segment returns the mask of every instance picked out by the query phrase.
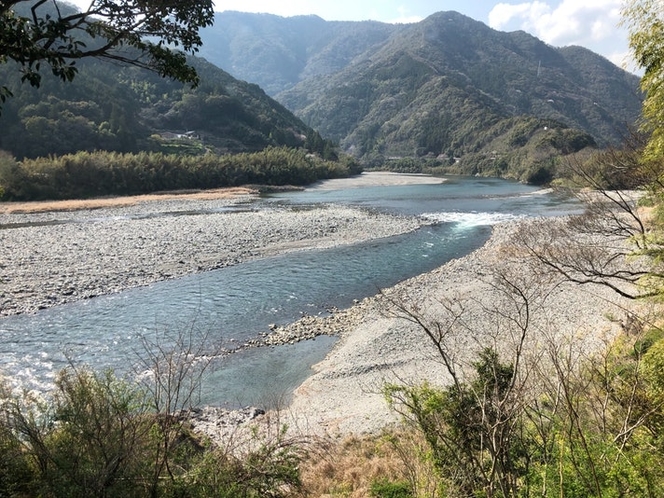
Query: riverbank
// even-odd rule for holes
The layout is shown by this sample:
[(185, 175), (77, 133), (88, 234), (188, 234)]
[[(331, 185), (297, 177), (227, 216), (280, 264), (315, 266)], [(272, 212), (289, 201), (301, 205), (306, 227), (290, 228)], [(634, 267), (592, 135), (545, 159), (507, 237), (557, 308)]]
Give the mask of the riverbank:
[(310, 209), (281, 207), (255, 209), (252, 203), (256, 196), (248, 194), (234, 197), (194, 198), (162, 198), (119, 206), (87, 209), (0, 214), (0, 269), (0, 316), (30, 312), (83, 299), (87, 299), (197, 272), (202, 272), (280, 253), (354, 243), (404, 233), (418, 228), (423, 222), (414, 218), (375, 213), (347, 207), (322, 206)]
[[(475, 252), (428, 273), (412, 278), (326, 318), (308, 317), (285, 328), (276, 327), (264, 340), (269, 344), (283, 344), (321, 333), (341, 336), (336, 348), (314, 368), (314, 374), (297, 389), (290, 404), (283, 407), (280, 416), (292, 429), (304, 434), (339, 435), (373, 433), (398, 419), (388, 408), (381, 391), (387, 382), (412, 383), (426, 380), (440, 386), (450, 380), (423, 329), (399, 316), (399, 304), (427, 323), (446, 325), (452, 315), (460, 318), (445, 340), (461, 365), (469, 365), (480, 347), (493, 346), (509, 355), (513, 338), (502, 335), (497, 310), (515, 309), (517, 295), (502, 292), (495, 278), (501, 276), (514, 280), (526, 293), (535, 318), (528, 328), (528, 354), (536, 354), (552, 344), (575, 339), (577, 351), (593, 351), (619, 330), (629, 303), (619, 300), (611, 291), (565, 283), (535, 271), (514, 246), (513, 233), (529, 221), (497, 225), (488, 243)], [(423, 224), (420, 219), (383, 215), (352, 208), (324, 206), (311, 209), (278, 207), (254, 209), (255, 194), (248, 193), (232, 198), (192, 199), (177, 196), (105, 208), (1, 214), (0, 279), (0, 315), (18, 314), (91, 297), (284, 252), (350, 244), (406, 232)], [(441, 181), (409, 175), (360, 176), (345, 187), (371, 186), (373, 182), (402, 182)], [(205, 430), (214, 433), (216, 415), (204, 416), (212, 421)]]
[(174, 200), (205, 200), (228, 199), (237, 199), (241, 197), (254, 196), (258, 193), (256, 189), (245, 187), (236, 187), (201, 191), (181, 192), (169, 192), (131, 196), (101, 198), (95, 199), (82, 199), (51, 201), (13, 202), (0, 203), (0, 215), (9, 214), (27, 214), (89, 210), (108, 208), (118, 208), (142, 205), (155, 201)]
[[(629, 320), (629, 311), (635, 304), (606, 288), (573, 284), (543, 271), (525, 257), (514, 244), (514, 233), (530, 221), (525, 220), (495, 226), (491, 238), (483, 247), (467, 256), (453, 261), (431, 272), (414, 277), (329, 318), (308, 318), (306, 329), (328, 330), (341, 336), (341, 340), (330, 354), (314, 368), (314, 373), (295, 391), (291, 404), (282, 410), (289, 419), (289, 426), (296, 432), (336, 437), (376, 432), (398, 421), (396, 413), (389, 408), (382, 391), (387, 384), (414, 384), (424, 382), (440, 386), (448, 385), (450, 378), (432, 341), (425, 332), (423, 325), (445, 336), (442, 342), (462, 372), (466, 367), (470, 371), (478, 350), (491, 346), (511, 359), (528, 304), (528, 319), (524, 352), (534, 364), (546, 360), (547, 351), (566, 346), (576, 355), (591, 354), (606, 345)], [(279, 333), (297, 335), (298, 324), (294, 324)], [(562, 222), (552, 218), (545, 223), (555, 224)]]

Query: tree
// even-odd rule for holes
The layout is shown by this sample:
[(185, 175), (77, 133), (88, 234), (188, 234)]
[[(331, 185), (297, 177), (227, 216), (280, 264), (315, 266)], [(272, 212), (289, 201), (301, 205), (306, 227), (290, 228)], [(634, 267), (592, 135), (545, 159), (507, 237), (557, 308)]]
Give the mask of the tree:
[[(498, 497), (517, 496), (527, 476), (529, 463), (526, 410), (531, 401), (532, 391), (528, 385), (532, 364), (525, 363), (526, 347), (534, 313), (542, 310), (548, 298), (549, 288), (544, 279), (513, 275), (508, 272), (496, 274), (481, 298), (458, 298), (438, 302), (441, 311), (432, 313), (429, 306), (409, 302), (403, 296), (387, 297), (393, 315), (414, 325), (428, 338), (449, 377), (450, 385), (444, 388), (428, 385), (388, 385), (384, 390), (390, 405), (421, 433), (429, 447), (431, 460), (441, 479), (441, 484), (448, 496), (475, 496)], [(470, 337), (482, 345), (477, 352), (477, 360), (469, 363), (462, 356), (460, 344)], [(487, 330), (480, 329), (476, 323), (492, 324)]]
[(662, 124), (664, 120), (664, 86), (661, 79), (664, 71), (664, 5), (658, 0), (629, 0), (623, 10), (623, 21), (629, 31), (629, 43), (636, 60), (640, 67), (644, 69), (644, 75), (641, 80), (641, 87), (645, 94), (645, 98), (643, 106), (643, 116), (646, 120), (645, 127), (652, 134), (646, 149), (646, 156), (652, 158), (661, 158), (664, 154), (664, 128)]
[(558, 309), (557, 298), (565, 289), (556, 278), (548, 278), (545, 268), (525, 263), (522, 250), (501, 252), (501, 263), (508, 267), (490, 281), (492, 286), (435, 302), (436, 297), (411, 302), (406, 295), (385, 295), (392, 314), (410, 323), (427, 337), (446, 374), (428, 384), (390, 384), (384, 389), (390, 404), (423, 439), (425, 448), (403, 452), (404, 459), (418, 458), (435, 469), (442, 496), (454, 497), (563, 496), (567, 497), (636, 496), (662, 496), (664, 451), (661, 438), (664, 416), (664, 331), (649, 324), (654, 321), (628, 313), (620, 334), (601, 344), (598, 327), (587, 330)]
[[(21, 1), (11, 0), (0, 2), (0, 63), (15, 62), (21, 66), (22, 82), (28, 82), (33, 86), (40, 86), (42, 63), (47, 64), (54, 75), (65, 81), (71, 81), (77, 73), (76, 61), (92, 57), (114, 61), (150, 69), (163, 76), (194, 84), (198, 82), (197, 73), (187, 62), (185, 53), (171, 49), (180, 47), (184, 52), (195, 53), (202, 42), (198, 33), (198, 29), (212, 24), (214, 14), (212, 1), (196, 2), (175, 0), (137, 1), (92, 0), (87, 10), (79, 12), (70, 6), (54, 0)], [(4, 86), (0, 91), (0, 100), (4, 101), (12, 93)]]
[(664, 213), (661, 202), (664, 191), (664, 161), (643, 155), (649, 138), (645, 135), (631, 131), (619, 148), (610, 147), (601, 151), (566, 157), (559, 164), (560, 181), (583, 203), (584, 210), (582, 214), (567, 216), (554, 221), (541, 219), (520, 224), (514, 237), (515, 249), (528, 255), (527, 261), (535, 262), (554, 273), (566, 280), (580, 284), (603, 286), (626, 298), (639, 299), (664, 295)]

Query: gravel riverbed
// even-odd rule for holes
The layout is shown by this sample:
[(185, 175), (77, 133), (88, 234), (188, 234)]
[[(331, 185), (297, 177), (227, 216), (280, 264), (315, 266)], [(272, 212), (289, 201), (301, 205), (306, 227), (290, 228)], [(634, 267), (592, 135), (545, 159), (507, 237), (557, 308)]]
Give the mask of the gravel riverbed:
[(352, 243), (404, 233), (418, 228), (422, 223), (417, 219), (379, 214), (351, 208), (326, 206), (309, 209), (292, 209), (281, 207), (255, 210), (247, 197), (231, 200), (173, 200), (155, 201), (127, 207), (30, 214), (0, 214), (0, 316), (29, 312), (82, 299), (87, 299), (192, 273), (211, 270), (278, 253)]
[[(450, 382), (450, 378), (425, 327), (434, 332), (442, 331), (442, 343), (461, 370), (471, 367), (481, 349), (490, 346), (512, 359), (524, 313), (523, 302), (514, 288), (503, 285), (507, 281), (514, 283), (528, 299), (528, 322), (524, 353), (532, 364), (543, 364), (547, 351), (564, 346), (578, 357), (600, 350), (629, 322), (635, 304), (604, 287), (573, 284), (546, 272), (520, 254), (513, 240), (514, 232), (528, 220), (494, 226), (490, 240), (481, 248), (432, 271), (407, 280), (329, 318), (307, 318), (306, 330), (326, 330), (341, 337), (333, 351), (321, 362), (314, 366), (314, 372), (295, 392), (292, 402), (285, 410), (290, 417), (290, 426), (301, 433), (337, 437), (353, 434), (376, 433), (399, 420), (397, 413), (388, 407), (383, 391), (386, 384), (410, 385), (425, 382), (442, 387)], [(279, 333), (285, 334), (303, 327), (294, 324)], [(545, 223), (555, 224), (561, 221), (552, 218)]]
[[(376, 432), (399, 419), (388, 407), (381, 391), (387, 382), (410, 383), (426, 381), (441, 386), (450, 380), (422, 326), (404, 317), (402, 305), (429, 324), (443, 323), (458, 311), (464, 318), (447, 338), (459, 364), (469, 364), (479, 348), (491, 345), (508, 353), (514, 339), (501, 334), (495, 311), (515, 305), (496, 283), (502, 274), (515, 278), (532, 293), (533, 317), (528, 337), (528, 349), (533, 355), (555, 341), (575, 340), (577, 351), (593, 351), (620, 329), (630, 305), (605, 289), (576, 285), (542, 277), (513, 248), (513, 233), (523, 221), (495, 226), (489, 242), (483, 248), (432, 271), (413, 278), (326, 317), (307, 317), (286, 327), (276, 327), (262, 339), (267, 345), (289, 343), (323, 334), (338, 335), (341, 340), (300, 387), (280, 415), (295, 432), (335, 436)], [(311, 209), (278, 207), (255, 210), (250, 196), (231, 199), (182, 200), (177, 198), (152, 201), (123, 207), (27, 214), (0, 214), (0, 315), (19, 314), (105, 294), (280, 253), (349, 244), (404, 233), (418, 228), (424, 221), (415, 218), (391, 216), (347, 207), (322, 206)], [(202, 430), (213, 437), (223, 438), (236, 414), (221, 414), (209, 408), (197, 415)], [(261, 407), (246, 411), (238, 420), (261, 420)]]

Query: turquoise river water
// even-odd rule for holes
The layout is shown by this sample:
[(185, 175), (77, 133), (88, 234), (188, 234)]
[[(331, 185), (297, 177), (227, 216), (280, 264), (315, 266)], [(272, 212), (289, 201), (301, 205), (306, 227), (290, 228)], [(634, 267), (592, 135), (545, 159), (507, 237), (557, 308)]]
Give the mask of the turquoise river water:
[[(268, 323), (290, 323), (304, 314), (323, 314), (331, 307), (343, 308), (402, 280), (430, 270), (480, 247), (489, 237), (492, 225), (497, 222), (529, 216), (555, 216), (579, 209), (574, 201), (561, 197), (550, 191), (503, 180), (452, 177), (440, 184), (408, 185), (320, 190), (316, 189), (270, 195), (255, 202), (258, 209), (280, 203), (299, 205), (303, 209), (321, 203), (352, 205), (374, 210), (410, 215), (422, 215), (437, 222), (412, 233), (351, 246), (281, 255), (126, 291), (122, 293), (43, 310), (35, 314), (0, 318), (0, 364), (6, 375), (27, 388), (46, 389), (56, 372), (67, 364), (67, 357), (94, 367), (130, 371), (141, 355), (143, 339), (160, 336), (163, 342), (178, 329), (204, 332), (226, 345), (240, 344), (268, 330)], [(252, 404), (265, 405), (285, 397), (309, 375), (311, 365), (324, 357), (334, 343), (334, 338), (322, 337), (295, 345), (245, 350), (221, 359), (205, 379), (203, 395), (205, 403), (234, 407)]]

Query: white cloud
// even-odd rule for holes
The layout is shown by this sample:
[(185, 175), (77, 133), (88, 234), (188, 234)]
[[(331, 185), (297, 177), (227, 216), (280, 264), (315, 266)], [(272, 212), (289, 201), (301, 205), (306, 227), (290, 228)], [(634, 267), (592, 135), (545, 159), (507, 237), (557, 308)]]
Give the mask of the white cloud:
[(627, 49), (627, 36), (625, 30), (619, 26), (622, 0), (563, 0), (559, 1), (549, 0), (537, 0), (530, 2), (524, 2), (516, 4), (502, 3), (496, 4), (489, 15), (489, 25), (496, 29), (510, 31), (520, 29), (528, 32), (548, 43), (555, 46), (582, 45), (605, 56), (618, 65), (625, 65)]
[[(386, 22), (394, 24), (405, 24), (416, 23), (422, 21), (423, 19), (421, 16), (413, 15), (408, 7), (402, 5), (397, 8), (398, 17), (391, 19), (387, 20)], [(374, 17), (378, 19), (378, 16)]]
[(496, 29), (525, 29), (550, 44), (559, 46), (573, 44), (578, 44), (589, 38), (597, 40), (603, 40), (615, 36), (620, 18), (620, 12), (621, 0), (585, 0), (581, 3), (577, 0), (563, 0), (554, 7), (551, 2), (538, 1), (515, 4), (498, 3), (489, 14), (489, 24)]

